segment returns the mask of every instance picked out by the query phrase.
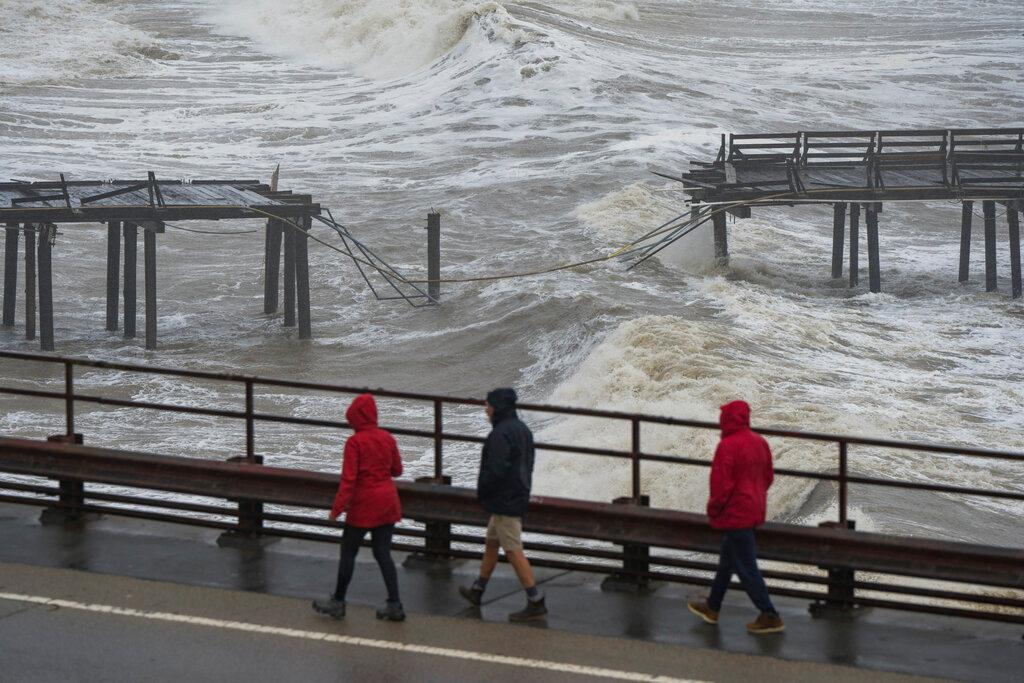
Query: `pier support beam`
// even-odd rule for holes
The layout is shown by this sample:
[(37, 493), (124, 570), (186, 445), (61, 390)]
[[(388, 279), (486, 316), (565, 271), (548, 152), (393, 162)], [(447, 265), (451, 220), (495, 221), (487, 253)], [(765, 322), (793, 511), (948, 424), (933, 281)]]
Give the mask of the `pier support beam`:
[(106, 331), (114, 331), (118, 330), (118, 303), (120, 276), (120, 258), (121, 226), (119, 222), (108, 222), (107, 227), (107, 263), (106, 286)]
[(268, 219), (266, 227), (265, 241), (264, 288), (264, 314), (273, 314), (278, 310), (280, 279), (281, 252), (282, 242), (282, 228), (279, 221), (275, 219)]
[(713, 225), (713, 234), (716, 264), (718, 267), (727, 266), (729, 261), (726, 213), (717, 207), (713, 209), (714, 213), (712, 217)]
[(833, 224), (833, 236), (832, 269), (831, 275), (833, 279), (841, 278), (843, 273), (843, 255), (845, 231), (846, 213), (846, 203), (834, 203), (833, 208), (834, 217)]
[(137, 268), (137, 225), (126, 221), (123, 225), (124, 243), (124, 338), (134, 338), (136, 334)]
[(312, 218), (305, 215), (302, 219), (302, 233), (296, 232), (294, 248), (298, 327), (299, 333), (299, 339), (312, 339), (310, 308), (310, 292), (308, 250), (308, 239), (307, 235), (312, 226)]
[(56, 231), (56, 227), (45, 223), (40, 230), (37, 250), (38, 256), (38, 278), (40, 333), (40, 348), (44, 351), (54, 351), (52, 276), (51, 238)]
[(156, 251), (156, 229), (146, 228), (144, 232), (144, 276), (145, 298), (145, 325), (146, 339), (145, 346), (147, 350), (155, 350), (157, 346), (157, 296)]
[(965, 200), (962, 204), (962, 220), (960, 250), (959, 271), (959, 283), (966, 283), (969, 279), (969, 266), (973, 209), (973, 202)]
[(1021, 298), (1022, 292), (1021, 251), (1019, 221), (1019, 215), (1014, 205), (1011, 202), (1007, 207), (1007, 215), (1011, 268), (1011, 281), (1012, 299)]
[(284, 225), (284, 319), (283, 326), (293, 328), (296, 324), (296, 317), (295, 313), (296, 303), (295, 234), (295, 228), (290, 225)]
[(869, 268), (869, 287), (871, 293), (881, 293), (880, 267), (878, 221), (878, 215), (873, 206), (867, 212), (867, 236)]
[(4, 277), (2, 327), (13, 327), (15, 322), (17, 286), (19, 230), (16, 223), (7, 225), (5, 236), (5, 268)]
[(985, 245), (986, 292), (997, 291), (996, 247), (996, 229), (995, 206), (994, 201), (985, 200), (983, 205)]
[(860, 203), (852, 203), (850, 206), (850, 233), (849, 237), (850, 243), (849, 251), (850, 271), (849, 277), (850, 287), (853, 288), (859, 284), (859, 237)]
[(28, 341), (36, 339), (37, 285), (36, 248), (37, 250), (36, 226), (29, 224), (25, 224), (25, 320), (26, 326), (25, 337)]
[(440, 296), (440, 214), (431, 211), (428, 215), (427, 226), (427, 261), (428, 296), (436, 302)]

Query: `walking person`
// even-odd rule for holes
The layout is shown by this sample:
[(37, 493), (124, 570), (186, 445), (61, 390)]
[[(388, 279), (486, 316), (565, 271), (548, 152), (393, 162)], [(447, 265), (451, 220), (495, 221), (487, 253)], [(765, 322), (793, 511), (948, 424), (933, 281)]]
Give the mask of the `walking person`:
[(723, 600), (734, 572), (738, 576), (742, 586), (760, 613), (755, 621), (747, 624), (747, 631), (754, 634), (778, 633), (784, 630), (784, 624), (772, 602), (757, 564), (754, 528), (765, 522), (767, 492), (773, 481), (772, 455), (767, 441), (750, 429), (750, 407), (745, 401), (734, 401), (721, 407), (720, 422), (722, 438), (715, 452), (710, 475), (710, 494), (707, 506), (707, 513), (712, 527), (724, 531), (718, 568), (708, 600), (688, 602), (688, 609), (707, 623), (717, 624)]
[(402, 475), (402, 460), (395, 440), (389, 432), (378, 427), (377, 407), (372, 395), (364, 394), (357, 397), (346, 411), (346, 419), (356, 432), (345, 442), (340, 484), (332, 508), (328, 514), (330, 520), (335, 522), (342, 512), (346, 512), (345, 527), (342, 537), (336, 588), (332, 598), (313, 601), (313, 608), (318, 612), (339, 619), (345, 616), (346, 592), (352, 577), (359, 548), (368, 532), (371, 537), (373, 555), (379, 566), (387, 591), (387, 602), (376, 614), (378, 619), (403, 622), (405, 615), (399, 595), (397, 571), (391, 555), (391, 545), (395, 525), (402, 517), (398, 493), (392, 478)]
[(517, 417), (516, 406), (517, 396), (512, 388), (500, 388), (489, 392), (486, 398), (486, 413), (493, 427), (483, 447), (477, 487), (478, 500), (490, 516), (487, 528), (484, 556), (480, 568), (479, 578), (469, 587), (459, 586), (460, 594), (474, 606), (480, 605), (489, 580), (498, 562), (499, 548), (503, 550), (526, 593), (527, 603), (523, 610), (509, 614), (509, 620), (515, 622), (545, 619), (547, 612), (544, 597), (539, 593), (531, 566), (525, 555), (521, 538), (523, 517), (527, 510), (530, 494), (534, 461), (534, 447), (532, 431)]

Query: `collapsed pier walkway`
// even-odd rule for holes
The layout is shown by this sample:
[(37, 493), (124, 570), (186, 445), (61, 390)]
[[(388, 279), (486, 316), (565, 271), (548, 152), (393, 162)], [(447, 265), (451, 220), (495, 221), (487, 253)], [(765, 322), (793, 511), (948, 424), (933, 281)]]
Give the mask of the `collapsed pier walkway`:
[(834, 213), (832, 263), (832, 278), (843, 277), (845, 230), (849, 224), (849, 287), (859, 285), (860, 217), (865, 217), (870, 292), (881, 292), (881, 270), (879, 250), (879, 217), (885, 203), (950, 201), (962, 203), (958, 281), (968, 282), (974, 202), (983, 204), (986, 291), (997, 290), (996, 250), (996, 205), (1004, 206), (1009, 235), (1012, 298), (1022, 297), (1019, 215), (1024, 209), (1024, 128), (966, 129), (843, 131), (802, 131), (789, 133), (723, 134), (717, 156), (709, 161), (691, 160), (689, 169), (679, 175), (658, 174), (683, 183), (693, 202), (693, 222), (713, 222), (716, 257), (721, 264), (728, 260), (727, 214), (742, 219), (751, 217), (752, 208), (807, 205), (832, 205)]
[[(335, 220), (312, 195), (277, 189), (277, 172), (269, 184), (253, 180), (158, 180), (152, 171), (145, 180), (67, 180), (62, 173), (59, 182), (0, 182), (0, 224), (5, 224), (2, 327), (14, 328), (18, 295), (20, 237), (24, 235), (24, 314), (26, 339), (35, 340), (38, 328), (41, 350), (54, 351), (53, 254), (61, 227), (98, 222), (107, 226), (106, 277), (106, 331), (119, 331), (121, 296), (123, 291), (123, 334), (128, 340), (136, 337), (138, 234), (143, 234), (144, 322), (145, 348), (157, 349), (157, 237), (165, 234), (167, 228), (218, 235), (239, 234), (186, 228), (173, 224), (188, 221), (258, 220), (266, 226), (250, 232), (264, 232), (264, 314), (275, 314), (283, 304), (283, 327), (297, 329), (299, 340), (313, 338), (310, 308), (309, 240), (324, 244), (354, 261), (363, 279), (378, 299), (401, 299), (418, 306), (436, 303), (439, 225), (430, 224), (434, 238), (431, 264), (434, 281), (429, 294), (398, 272)], [(310, 234), (315, 221), (328, 227), (343, 246), (338, 247)], [(380, 276), (394, 296), (381, 297), (367, 273)]]

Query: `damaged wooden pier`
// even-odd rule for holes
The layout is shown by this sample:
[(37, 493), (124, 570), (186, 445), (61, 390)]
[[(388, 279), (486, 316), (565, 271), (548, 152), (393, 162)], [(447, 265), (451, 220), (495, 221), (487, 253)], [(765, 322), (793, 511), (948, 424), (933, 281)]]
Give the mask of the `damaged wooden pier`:
[(833, 212), (832, 278), (843, 277), (845, 234), (849, 224), (849, 286), (856, 287), (859, 282), (860, 218), (865, 217), (870, 292), (881, 292), (879, 217), (885, 202), (949, 201), (962, 203), (958, 280), (968, 282), (974, 203), (981, 202), (984, 220), (985, 278), (987, 292), (997, 289), (996, 250), (996, 205), (1005, 207), (1009, 241), (1012, 298), (1022, 297), (1019, 215), (1024, 209), (1024, 128), (839, 131), (723, 135), (717, 157), (710, 161), (690, 161), (691, 169), (680, 176), (665, 176), (683, 182), (694, 203), (695, 215), (703, 212), (713, 222), (716, 259), (722, 264), (728, 261), (727, 213), (741, 219), (750, 217), (752, 207), (832, 204)]
[[(35, 339), (37, 316), (41, 349), (54, 350), (52, 252), (59, 236), (70, 236), (73, 232), (58, 232), (58, 226), (86, 223), (107, 224), (106, 330), (117, 331), (119, 320), (119, 296), (123, 288), (123, 334), (127, 339), (136, 337), (137, 273), (137, 242), (140, 229), (143, 234), (145, 337), (146, 349), (157, 348), (157, 236), (165, 234), (165, 226), (171, 221), (265, 219), (265, 314), (278, 311), (283, 247), (284, 327), (298, 327), (299, 339), (311, 339), (308, 236), (313, 217), (321, 215), (321, 207), (310, 195), (281, 191), (255, 180), (157, 180), (152, 172), (146, 180), (67, 181), (62, 174), (59, 182), (0, 182), (0, 223), (6, 224), (4, 252), (3, 327), (15, 326), (20, 235), (24, 235), (25, 286), (24, 291), (25, 333), (27, 339)], [(122, 244), (124, 257), (121, 269)]]

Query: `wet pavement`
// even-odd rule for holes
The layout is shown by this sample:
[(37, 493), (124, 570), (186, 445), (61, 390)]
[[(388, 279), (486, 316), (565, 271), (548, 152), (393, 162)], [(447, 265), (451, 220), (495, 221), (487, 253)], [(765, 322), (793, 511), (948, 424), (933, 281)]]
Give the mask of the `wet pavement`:
[[(689, 679), (722, 681), (744, 676), (771, 680), (882, 679), (881, 671), (974, 681), (1017, 681), (1024, 659), (1024, 629), (1018, 626), (874, 609), (855, 618), (811, 617), (803, 600), (776, 599), (788, 631), (778, 636), (752, 637), (743, 628), (753, 613), (744, 595), (730, 593), (718, 628), (699, 623), (684, 610), (689, 587), (666, 585), (648, 594), (602, 592), (598, 575), (538, 570), (551, 612), (545, 625), (508, 625), (505, 615), (520, 608), (525, 600), (508, 566), (500, 565), (479, 611), (459, 599), (456, 587), (477, 575), (474, 561), (400, 568), (400, 582), (409, 620), (403, 625), (377, 623), (370, 609), (383, 601), (384, 589), (368, 549), (362, 553), (349, 594), (350, 614), (343, 623), (316, 616), (308, 607), (308, 600), (331, 592), (336, 568), (336, 547), (324, 543), (284, 540), (259, 550), (218, 547), (214, 530), (110, 517), (90, 521), (82, 530), (38, 524), (39, 508), (0, 504), (0, 563), (0, 592), (143, 609), (191, 613), (211, 618), (318, 633), (354, 633), (362, 637), (487, 653)], [(294, 649), (304, 680), (358, 680), (370, 675), (382, 651), (303, 640), (301, 647), (281, 641), (295, 638), (261, 632), (258, 651), (239, 668), (214, 667), (215, 652), (247, 653), (254, 648), (243, 632), (201, 625), (145, 621), (140, 627), (129, 617), (0, 600), (0, 663), (4, 672), (21, 672), (15, 680), (39, 680), (55, 662), (45, 654), (57, 637), (71, 663), (81, 656), (82, 673), (115, 661), (127, 680), (149, 664), (163, 674), (240, 680), (243, 672), (273, 674)], [(386, 680), (442, 680), (517, 679), (555, 680), (567, 674), (541, 667), (524, 672), (511, 665), (453, 657), (389, 651)], [(116, 660), (95, 657), (113, 645), (119, 643)], [(32, 570), (25, 565), (83, 571)], [(143, 606), (123, 604), (128, 593)], [(183, 652), (197, 652), (181, 661)]]

